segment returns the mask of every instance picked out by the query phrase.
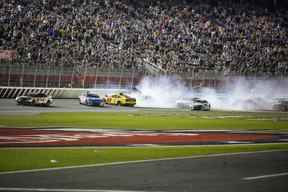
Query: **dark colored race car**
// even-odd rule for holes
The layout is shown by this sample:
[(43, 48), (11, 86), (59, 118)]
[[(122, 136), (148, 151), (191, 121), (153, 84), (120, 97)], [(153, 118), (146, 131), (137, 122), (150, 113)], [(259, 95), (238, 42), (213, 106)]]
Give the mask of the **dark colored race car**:
[(273, 105), (273, 109), (279, 111), (288, 111), (288, 98), (280, 98), (276, 99), (274, 104)]
[(38, 93), (36, 94), (29, 94), (16, 97), (15, 101), (16, 99), (17, 104), (22, 105), (26, 105), (43, 106), (50, 106), (53, 102), (52, 96), (49, 96), (43, 93)]

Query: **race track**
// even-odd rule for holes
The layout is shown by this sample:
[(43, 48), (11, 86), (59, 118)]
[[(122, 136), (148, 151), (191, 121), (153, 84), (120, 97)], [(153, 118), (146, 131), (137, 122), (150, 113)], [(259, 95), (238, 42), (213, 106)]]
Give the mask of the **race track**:
[(29, 113), (50, 112), (95, 112), (112, 111), (116, 112), (127, 111), (136, 111), (139, 109), (131, 107), (115, 106), (107, 105), (104, 107), (96, 107), (92, 106), (80, 105), (78, 99), (53, 99), (54, 103), (49, 107), (29, 106), (17, 105), (14, 99), (0, 99), (0, 114), (3, 113), (7, 114), (12, 113), (10, 114), (25, 113)]
[[(226, 192), (253, 192), (257, 191), (262, 192), (284, 192), (288, 191), (288, 151), (276, 151), (272, 152), (262, 152), (204, 156), (169, 159), (128, 162), (123, 162), (107, 165), (86, 166), (70, 168), (63, 168), (16, 172), (0, 172), (0, 191), (29, 192), (41, 191), (50, 192), (161, 192), (213, 192), (217, 191)], [(32, 114), (42, 112), (51, 112), (94, 111), (102, 112), (107, 111), (137, 111), (139, 108), (113, 106), (99, 107), (91, 107), (79, 105), (78, 100), (71, 100), (62, 99), (56, 100), (52, 107), (17, 106), (13, 99), (0, 99), (0, 113), (10, 114)], [(25, 142), (19, 145), (12, 144), (11, 146), (31, 146), (24, 134), (17, 129), (6, 129), (2, 128), (1, 136), (8, 138), (3, 133), (8, 134), (10, 139), (14, 136), (16, 137), (16, 142)], [(72, 133), (75, 142), (74, 132), (67, 130), (66, 135), (59, 137), (62, 130), (49, 130), (40, 130), (63, 139), (66, 143)], [(179, 139), (181, 135), (191, 138), (199, 137), (200, 141), (204, 141), (200, 133), (185, 133), (173, 132), (169, 137), (175, 139)], [(38, 141), (45, 142), (38, 129), (24, 129), (29, 132), (28, 136), (31, 137), (33, 142)], [(107, 138), (116, 137), (116, 141), (126, 141), (130, 145), (135, 143), (130, 143), (127, 133), (115, 132), (113, 137), (109, 131)], [(154, 137), (154, 133), (148, 132), (146, 136), (144, 132), (134, 134), (141, 140), (144, 137)], [(260, 134), (258, 138), (262, 141), (273, 138), (276, 139), (275, 135)], [(235, 140), (234, 136), (242, 136), (235, 134), (233, 136), (228, 134), (228, 141)], [(167, 133), (155, 133), (162, 138)], [(244, 133), (245, 136), (256, 138), (254, 134), (249, 135)], [(58, 141), (57, 146), (63, 145), (63, 140)], [(95, 137), (99, 137), (96, 132), (88, 134), (96, 134)], [(287, 134), (284, 139), (287, 143)], [(17, 132), (21, 136), (17, 138)], [(245, 137), (242, 141), (247, 142)], [(43, 138), (49, 139), (47, 135)], [(89, 133), (84, 131), (84, 135)], [(104, 141), (103, 145), (108, 145)], [(155, 137), (156, 141), (160, 138)], [(79, 138), (79, 132), (76, 133)]]
[[(92, 129), (88, 130), (73, 128), (74, 130), (65, 128), (65, 130), (45, 130), (43, 126), (41, 130), (33, 129), (15, 129), (2, 127), (0, 134), (0, 147), (11, 146), (83, 146), (87, 145), (92, 146), (125, 146), (150, 144), (173, 145), (208, 144), (228, 144), (251, 143), (261, 143), (284, 142), (288, 142), (288, 134), (275, 134), (267, 133), (263, 134), (259, 133), (237, 133), (226, 131), (219, 131), (212, 133), (204, 131), (192, 132), (194, 131), (187, 132), (187, 130), (172, 133), (166, 132), (131, 132), (131, 130), (105, 130), (105, 133), (101, 130)], [(29, 106), (17, 105), (14, 99), (0, 99), (0, 114), (15, 114), (26, 115), (44, 112), (117, 112), (134, 112), (143, 110), (143, 108), (106, 105), (103, 107), (80, 105), (78, 99), (55, 99), (53, 104), (49, 107)], [(181, 109), (169, 109), (177, 112)], [(165, 109), (163, 109), (165, 114)]]
[[(170, 132), (164, 131), (158, 132), (152, 131), (140, 132), (129, 130), (120, 130), (112, 129), (114, 130), (105, 129), (105, 131), (100, 129), (78, 129), (76, 127), (61, 129), (62, 128), (49, 130), (44, 127), (40, 129), (35, 128), (31, 129), (27, 128), (26, 129), (8, 128), (2, 127), (0, 131), (0, 147), (15, 146), (19, 147), (32, 146), (117, 146), (131, 146), (152, 144), (157, 145), (173, 145), (224, 144), (257, 143), (288, 142), (288, 134), (254, 133), (223, 131), (212, 132), (202, 131), (186, 131), (188, 130)], [(26, 115), (44, 112), (103, 112), (107, 111), (120, 112), (133, 112), (143, 110), (143, 109), (135, 107), (129, 107), (105, 105), (104, 107), (99, 107), (80, 105), (78, 99), (55, 99), (53, 104), (49, 107), (29, 106), (17, 105), (14, 99), (0, 99), (0, 114), (15, 114)], [(179, 111), (179, 109), (175, 109), (175, 112)]]
[(13, 191), (21, 192), (25, 191), (82, 192), (157, 192), (214, 192), (218, 191), (225, 192), (253, 192), (257, 191), (262, 192), (288, 192), (288, 187), (287, 183), (288, 177), (288, 152), (268, 152), (248, 153), (229, 155), (217, 155), (205, 157), (163, 160), (158, 160), (143, 162), (139, 162), (100, 166), (81, 167), (77, 168), (29, 172), (2, 174), (0, 172), (0, 191)]

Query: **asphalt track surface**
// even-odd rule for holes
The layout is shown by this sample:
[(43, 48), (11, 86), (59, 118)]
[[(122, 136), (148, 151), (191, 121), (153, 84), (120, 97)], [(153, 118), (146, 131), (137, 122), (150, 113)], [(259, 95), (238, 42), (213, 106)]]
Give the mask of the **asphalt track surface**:
[[(27, 191), (35, 192), (33, 191), (74, 192), (121, 192), (154, 192), (158, 191), (169, 192), (248, 192), (288, 192), (288, 151), (280, 151), (282, 152), (250, 153), (190, 158), (128, 163), (124, 163), (102, 166), (81, 167), (77, 168), (39, 171), (33, 172), (11, 173), (0, 173), (0, 191), (13, 191), (18, 192)], [(90, 107), (79, 105), (78, 100), (56, 100), (52, 107), (41, 107), (17, 106), (14, 100), (10, 99), (0, 99), (0, 113), (11, 114), (22, 113), (20, 114), (44, 112), (91, 111), (135, 111), (137, 108), (107, 106), (103, 108)]]
[(25, 113), (29, 113), (50, 112), (93, 112), (97, 111), (98, 112), (111, 111), (115, 112), (130, 111), (137, 111), (138, 109), (133, 107), (113, 106), (107, 105), (104, 107), (96, 107), (92, 106), (80, 105), (78, 99), (53, 99), (53, 103), (50, 107), (31, 106), (17, 105), (14, 99), (0, 99), (0, 113), (10, 114)]
[(179, 159), (174, 159), (158, 161), (138, 162), (124, 164), (78, 168), (21, 173), (0, 174), (0, 191), (77, 191), (81, 192), (92, 191), (98, 192), (127, 191), (133, 191), (137, 192), (141, 191), (150, 192), (160, 191), (171, 192), (249, 192), (288, 192), (288, 152), (281, 152), (267, 152), (226, 155)]

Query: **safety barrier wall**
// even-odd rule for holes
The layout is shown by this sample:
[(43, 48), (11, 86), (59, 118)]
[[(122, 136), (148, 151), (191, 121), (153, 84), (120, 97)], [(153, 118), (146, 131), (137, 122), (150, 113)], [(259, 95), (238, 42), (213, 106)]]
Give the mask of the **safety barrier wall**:
[[(48, 95), (50, 95), (54, 98), (78, 98), (79, 95), (84, 92), (88, 91), (92, 91), (96, 93), (100, 96), (104, 96), (105, 94), (110, 93), (129, 90), (133, 89), (136, 86), (132, 86), (129, 84), (121, 84), (123, 85), (115, 84), (97, 84), (97, 88), (68, 88), (44, 87), (46, 86), (40, 87), (33, 87), (25, 86), (27, 87), (9, 86), (0, 86), (0, 98), (16, 98), (17, 96), (24, 95), (31, 93), (44, 93)], [(187, 85), (188, 87), (188, 85), (195, 88), (200, 87), (210, 87), (219, 88), (223, 87), (224, 82), (220, 80), (216, 80), (212, 79), (213, 80), (190, 80), (186, 81)]]
[(50, 95), (54, 98), (78, 98), (78, 96), (82, 93), (89, 91), (91, 91), (97, 94), (101, 97), (102, 97), (106, 94), (110, 94), (116, 92), (124, 92), (129, 90), (127, 89), (87, 89), (67, 88), (43, 88), (23, 87), (0, 87), (0, 98), (16, 98), (17, 96), (24, 95), (31, 93), (44, 93), (48, 95)]

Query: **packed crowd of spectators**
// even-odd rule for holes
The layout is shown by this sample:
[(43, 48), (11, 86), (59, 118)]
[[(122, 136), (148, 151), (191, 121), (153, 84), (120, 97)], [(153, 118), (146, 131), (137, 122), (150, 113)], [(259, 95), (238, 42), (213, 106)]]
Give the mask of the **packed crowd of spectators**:
[(90, 67), (105, 71), (134, 70), (140, 71), (152, 66), (162, 72), (167, 73), (189, 74), (206, 71), (222, 72), (226, 74), (253, 75), (288, 75), (288, 11), (279, 9), (272, 12), (266, 9), (249, 4), (229, 3), (219, 1), (211, 5), (210, 0), (167, 0), (163, 1), (149, 0), (134, 1), (130, 0), (21, 0), (2, 0), (0, 6), (0, 49), (17, 49), (17, 62), (24, 62), (28, 65), (73, 67), (82, 74), (84, 68)]

